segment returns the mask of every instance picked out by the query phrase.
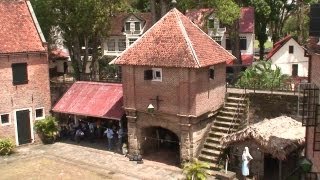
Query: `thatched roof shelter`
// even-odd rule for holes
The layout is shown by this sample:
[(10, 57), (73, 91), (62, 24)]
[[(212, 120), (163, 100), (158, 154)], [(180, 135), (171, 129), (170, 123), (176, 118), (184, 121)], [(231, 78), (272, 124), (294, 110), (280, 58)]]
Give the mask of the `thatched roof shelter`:
[(305, 142), (305, 127), (302, 126), (302, 123), (295, 120), (289, 117), (282, 116), (272, 119), (266, 119), (258, 123), (251, 125), (244, 129), (234, 133), (226, 136), (221, 139), (221, 143), (225, 145), (229, 145), (235, 143), (243, 141), (254, 140), (264, 153), (269, 153), (274, 157), (283, 160), (293, 151), (303, 146)]

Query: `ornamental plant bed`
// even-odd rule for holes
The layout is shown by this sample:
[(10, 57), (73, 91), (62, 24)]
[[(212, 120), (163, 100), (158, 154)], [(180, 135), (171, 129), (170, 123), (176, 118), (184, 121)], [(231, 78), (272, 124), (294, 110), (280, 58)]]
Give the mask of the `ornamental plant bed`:
[(9, 139), (0, 139), (0, 154), (1, 156), (6, 155), (11, 155), (9, 154), (13, 153), (13, 151), (15, 147), (14, 143)]
[(42, 120), (38, 120), (35, 124), (35, 129), (39, 136), (41, 140), (44, 144), (51, 144), (55, 142), (58, 132), (58, 123), (55, 118), (56, 117), (49, 116)]

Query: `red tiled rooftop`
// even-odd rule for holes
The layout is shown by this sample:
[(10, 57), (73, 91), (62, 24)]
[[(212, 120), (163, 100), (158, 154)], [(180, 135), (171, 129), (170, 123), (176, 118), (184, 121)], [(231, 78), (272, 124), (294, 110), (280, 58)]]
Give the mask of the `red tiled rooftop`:
[(53, 60), (62, 59), (68, 59), (69, 57), (70, 56), (68, 51), (64, 49), (60, 49), (59, 48), (55, 49), (52, 49), (49, 54), (49, 58)]
[(271, 50), (267, 55), (266, 59), (270, 59), (278, 50), (292, 38), (291, 35), (287, 35), (287, 36), (280, 40), (274, 44), (272, 49)]
[(1, 0), (0, 3), (0, 53), (26, 52), (27, 51), (31, 52), (34, 51), (46, 51), (42, 44), (42, 42), (39, 35), (33, 20), (29, 9), (25, 0), (17, 0), (13, 1), (7, 0)]
[(74, 83), (53, 108), (52, 111), (57, 112), (69, 114), (81, 115), (94, 117), (120, 120), (124, 112), (123, 107), (123, 93), (122, 84), (103, 83), (78, 81)]
[(174, 8), (163, 17), (129, 48), (122, 53), (115, 63), (121, 65), (140, 65), (164, 67), (176, 67), (197, 68), (204, 67), (220, 63), (234, 59), (232, 55), (212, 39), (185, 16), (176, 9)]
[(144, 28), (144, 32), (148, 30), (152, 25), (152, 14), (149, 12), (145, 13), (119, 13), (114, 15), (111, 20), (111, 24), (110, 35), (113, 35), (118, 36), (123, 35), (124, 29), (124, 24), (125, 19), (129, 17), (131, 15), (135, 16), (142, 21), (145, 22)]
[[(252, 7), (242, 7), (240, 13), (239, 32), (242, 33), (254, 33), (254, 8)], [(211, 15), (214, 11), (214, 9), (210, 8), (203, 8), (199, 9), (196, 9), (188, 10), (186, 14), (187, 17), (193, 22), (198, 25), (201, 29), (205, 30), (207, 29), (206, 24), (206, 18)]]
[[(243, 54), (242, 56), (241, 54), (242, 65), (247, 66), (248, 66), (252, 65), (254, 57), (253, 55), (247, 54)], [(227, 61), (227, 65), (234, 65), (235, 62), (233, 61)]]

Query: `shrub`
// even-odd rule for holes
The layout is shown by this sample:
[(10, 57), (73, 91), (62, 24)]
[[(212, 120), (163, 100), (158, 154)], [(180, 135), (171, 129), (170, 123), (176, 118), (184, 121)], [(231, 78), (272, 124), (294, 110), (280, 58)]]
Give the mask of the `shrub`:
[(200, 161), (196, 159), (193, 159), (193, 161), (186, 163), (183, 166), (183, 171), (186, 176), (187, 180), (204, 180), (206, 179), (208, 174), (206, 170), (207, 169), (210, 167), (209, 164)]
[(41, 139), (43, 143), (53, 143), (55, 140), (58, 133), (58, 123), (55, 118), (56, 117), (48, 116), (43, 120), (37, 120), (34, 126), (36, 131)]
[(7, 139), (0, 139), (0, 155), (8, 155), (12, 153), (14, 149), (15, 145), (14, 144), (11, 140)]

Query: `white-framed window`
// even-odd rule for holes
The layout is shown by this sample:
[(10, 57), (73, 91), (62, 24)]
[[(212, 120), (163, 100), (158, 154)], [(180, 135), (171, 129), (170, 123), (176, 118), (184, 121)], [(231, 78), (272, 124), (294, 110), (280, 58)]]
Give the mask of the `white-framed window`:
[(44, 108), (36, 108), (35, 111), (35, 119), (38, 120), (46, 118), (45, 117)]
[(9, 125), (11, 124), (10, 117), (9, 113), (3, 113), (5, 114), (0, 114), (0, 122), (2, 126)]
[(130, 31), (130, 27), (131, 23), (130, 22), (126, 22), (125, 25), (125, 29), (126, 31)]
[(247, 40), (246, 36), (240, 36), (240, 50), (247, 50)]
[(108, 51), (115, 51), (115, 39), (109, 39), (107, 43), (108, 49)]
[(141, 23), (139, 22), (134, 22), (135, 26), (135, 31), (140, 31), (141, 29)]
[(221, 45), (222, 37), (220, 36), (213, 36), (213, 40), (214, 40), (220, 45)]
[(124, 39), (119, 39), (118, 44), (118, 50), (120, 51), (124, 51), (126, 48), (126, 40)]
[(160, 81), (162, 81), (162, 69), (160, 68), (154, 68), (146, 70), (144, 72), (144, 80)]
[(138, 38), (129, 38), (129, 46), (134, 43), (137, 39)]
[(162, 81), (162, 69), (160, 68), (152, 68), (153, 74), (153, 79), (151, 80), (156, 81)]

